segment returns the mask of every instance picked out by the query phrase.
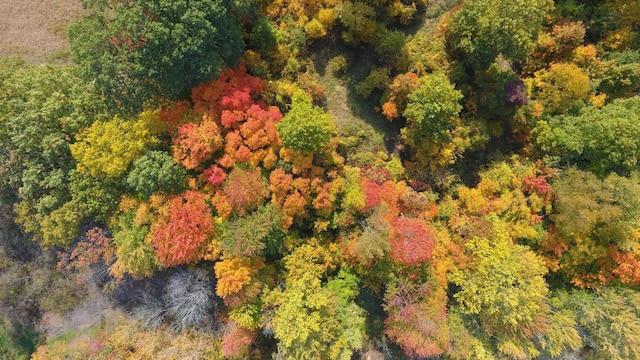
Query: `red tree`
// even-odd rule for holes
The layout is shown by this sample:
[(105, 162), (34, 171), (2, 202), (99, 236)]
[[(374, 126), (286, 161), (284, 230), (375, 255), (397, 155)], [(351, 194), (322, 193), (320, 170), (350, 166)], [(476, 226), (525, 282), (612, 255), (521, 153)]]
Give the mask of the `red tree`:
[[(225, 69), (220, 75), (218, 79), (210, 83), (201, 85), (193, 89), (191, 94), (193, 99), (195, 112), (202, 114), (208, 114), (214, 117), (221, 114), (223, 110), (245, 110), (254, 102), (250, 99), (257, 99), (265, 87), (261, 80), (246, 73), (246, 67), (241, 63), (237, 68), (231, 69)], [(237, 94), (244, 93), (245, 95)]]
[(237, 69), (227, 69), (216, 81), (194, 88), (192, 95), (195, 113), (217, 120), (223, 134), (225, 155), (219, 162), (221, 166), (229, 168), (234, 162), (242, 162), (257, 165), (262, 162), (266, 168), (271, 168), (275, 163), (277, 159), (274, 155), (282, 144), (275, 128), (275, 124), (282, 119), (282, 115), (277, 107), (269, 107), (259, 97), (264, 88), (262, 81), (247, 74), (245, 68), (242, 63)]
[(191, 262), (197, 260), (199, 251), (212, 233), (214, 229), (211, 211), (206, 202), (204, 195), (196, 191), (190, 190), (181, 195), (171, 197), (165, 206), (160, 210), (161, 216), (153, 230), (153, 242), (159, 260), (167, 266), (174, 266)]
[(385, 322), (385, 334), (400, 346), (406, 354), (412, 357), (430, 357), (440, 355), (449, 347), (446, 307), (447, 299), (446, 291), (438, 286), (435, 282), (415, 283), (402, 279), (388, 284), (384, 297), (384, 308), (387, 313), (387, 318)]
[(204, 174), (209, 182), (213, 185), (216, 186), (220, 185), (224, 182), (227, 177), (227, 175), (225, 171), (217, 166), (213, 165), (204, 172)]
[(243, 327), (234, 321), (230, 321), (227, 326), (222, 339), (222, 345), (221, 352), (223, 356), (228, 358), (241, 356), (246, 353), (249, 347), (256, 337), (256, 332)]
[(254, 209), (263, 203), (269, 194), (267, 183), (261, 174), (260, 169), (254, 168), (244, 169), (236, 166), (230, 173), (222, 190), (228, 202), (232, 209), (242, 215), (249, 211)]
[(392, 222), (393, 230), (391, 240), (391, 255), (394, 261), (407, 265), (417, 265), (428, 260), (436, 244), (435, 235), (434, 231), (424, 220), (416, 218), (407, 218), (399, 217)]
[(222, 147), (222, 139), (219, 128), (213, 120), (207, 118), (200, 124), (190, 123), (183, 125), (178, 128), (178, 134), (174, 142), (172, 149), (175, 160), (182, 163), (187, 169), (196, 169), (204, 162), (210, 159), (214, 153)]

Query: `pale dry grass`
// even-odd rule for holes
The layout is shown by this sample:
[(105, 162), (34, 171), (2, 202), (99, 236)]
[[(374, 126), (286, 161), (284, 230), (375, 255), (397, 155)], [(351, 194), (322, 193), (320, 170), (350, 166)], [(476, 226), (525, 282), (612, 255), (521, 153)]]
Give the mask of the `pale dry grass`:
[(40, 320), (37, 329), (49, 339), (53, 339), (66, 333), (73, 332), (81, 333), (91, 328), (108, 320), (116, 319), (122, 316), (121, 311), (114, 307), (107, 297), (92, 283), (89, 287), (89, 292), (87, 297), (67, 314), (58, 314), (51, 312), (45, 312)]
[(0, 56), (9, 56), (18, 55), (27, 61), (34, 63), (38, 63), (68, 61), (68, 53), (69, 47), (66, 37), (66, 32), (69, 24), (83, 12), (81, 0), (0, 0)]

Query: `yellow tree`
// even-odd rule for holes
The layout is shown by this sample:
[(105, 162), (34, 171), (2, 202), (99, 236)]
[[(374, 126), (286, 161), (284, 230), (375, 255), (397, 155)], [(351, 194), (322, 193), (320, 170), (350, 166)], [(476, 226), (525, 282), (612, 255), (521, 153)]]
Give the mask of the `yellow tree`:
[(534, 335), (540, 335), (546, 331), (548, 310), (545, 301), (548, 290), (544, 277), (547, 271), (542, 259), (527, 247), (520, 245), (515, 245), (507, 230), (507, 224), (494, 215), (490, 215), (486, 218), (491, 224), (491, 233), (485, 237), (475, 236), (466, 243), (466, 250), (471, 259), (467, 266), (452, 273), (450, 280), (461, 289), (454, 295), (463, 313), (477, 315), (484, 330), (496, 336), (498, 343), (498, 350), (505, 355), (515, 358), (535, 357), (538, 353), (531, 340)]
[(155, 113), (149, 112), (144, 112), (136, 119), (128, 121), (116, 117), (106, 122), (95, 122), (90, 126), (76, 135), (77, 142), (70, 146), (71, 152), (77, 163), (77, 168), (81, 173), (97, 178), (118, 178), (125, 174), (130, 165), (145, 152), (150, 145), (157, 143), (156, 135), (163, 129)]
[(365, 339), (364, 330), (364, 311), (353, 302), (359, 291), (358, 280), (354, 275), (343, 271), (323, 285), (321, 278), (330, 265), (332, 254), (321, 246), (313, 244), (306, 244), (297, 248), (289, 255), (284, 260), (287, 271), (283, 288), (277, 288), (268, 293), (264, 299), (265, 307), (273, 309), (273, 314), (268, 320), (268, 326), (272, 328), (276, 339), (278, 339), (278, 352), (282, 357), (299, 359), (351, 359), (353, 352), (362, 348)]

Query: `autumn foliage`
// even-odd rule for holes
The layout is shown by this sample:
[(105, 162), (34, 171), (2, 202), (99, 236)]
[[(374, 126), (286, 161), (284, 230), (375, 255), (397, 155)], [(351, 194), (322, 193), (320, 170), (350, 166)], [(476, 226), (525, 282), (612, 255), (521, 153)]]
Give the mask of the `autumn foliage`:
[(259, 97), (264, 88), (261, 80), (246, 73), (244, 64), (235, 69), (226, 69), (217, 80), (194, 88), (192, 92), (193, 108), (186, 107), (184, 102), (179, 102), (173, 107), (164, 109), (159, 116), (171, 128), (176, 128), (173, 148), (175, 160), (182, 161), (186, 168), (194, 169), (210, 160), (216, 151), (223, 150), (215, 162), (222, 168), (231, 168), (236, 162), (247, 163), (256, 166), (261, 164), (268, 168), (272, 167), (277, 160), (276, 153), (281, 143), (274, 125), (283, 117), (277, 107), (267, 106)]
[(393, 230), (393, 234), (390, 241), (391, 245), (391, 255), (394, 260), (405, 265), (417, 265), (429, 259), (435, 245), (435, 233), (433, 229), (421, 219), (411, 218), (401, 218), (396, 219), (392, 222)]
[(221, 191), (221, 196), (224, 196), (232, 210), (240, 215), (244, 215), (248, 211), (255, 209), (264, 202), (268, 195), (267, 185), (266, 180), (262, 178), (260, 170), (256, 168), (250, 168), (246, 169), (238, 167), (235, 167), (230, 173)]
[(228, 323), (222, 339), (222, 343), (221, 354), (225, 357), (232, 358), (237, 356), (241, 356), (247, 352), (249, 347), (256, 338), (256, 332), (245, 328), (232, 321)]
[[(128, 1), (84, 0), (92, 14), (71, 30), (75, 56), (92, 58), (58, 71), (0, 58), (0, 290), (0, 311), (9, 315), (0, 321), (0, 352), (31, 337), (24, 351), (43, 343), (33, 358), (172, 358), (377, 359), (395, 357), (453, 359), (538, 359), (573, 358), (626, 360), (640, 353), (640, 122), (640, 47), (640, 13), (628, 1), (476, 0), (453, 1), (400, 0)], [(117, 303), (118, 319), (44, 341), (24, 329), (56, 335), (63, 317), (53, 312), (72, 309), (85, 294), (89, 305), (95, 302), (95, 285)], [(201, 38), (214, 28), (238, 35), (220, 43)], [(58, 272), (51, 272), (51, 254), (36, 245), (60, 249)], [(220, 53), (227, 67), (200, 53)], [(201, 14), (222, 15), (219, 25)], [(231, 64), (242, 48), (243, 59)]]
[(177, 129), (178, 135), (174, 141), (173, 150), (174, 158), (181, 163), (188, 169), (193, 169), (197, 168), (203, 163), (211, 158), (214, 153), (222, 147), (222, 140), (218, 126), (212, 119), (204, 118), (201, 124), (192, 123), (184, 124)]
[(403, 280), (392, 282), (389, 286), (384, 297), (385, 302), (384, 306), (387, 316), (385, 323), (385, 334), (399, 345), (407, 355), (421, 358), (441, 355), (449, 347), (446, 306), (447, 302), (446, 292), (436, 284), (432, 282), (418, 283)]
[(216, 293), (223, 299), (230, 295), (238, 292), (246, 285), (250, 283), (252, 275), (257, 271), (251, 266), (250, 258), (233, 258), (220, 261), (215, 264), (215, 271), (217, 280)]
[(199, 252), (212, 234), (214, 227), (211, 211), (202, 193), (190, 190), (183, 194), (169, 198), (165, 206), (160, 209), (160, 218), (153, 229), (153, 241), (158, 257), (162, 263), (168, 266), (174, 266), (198, 260)]

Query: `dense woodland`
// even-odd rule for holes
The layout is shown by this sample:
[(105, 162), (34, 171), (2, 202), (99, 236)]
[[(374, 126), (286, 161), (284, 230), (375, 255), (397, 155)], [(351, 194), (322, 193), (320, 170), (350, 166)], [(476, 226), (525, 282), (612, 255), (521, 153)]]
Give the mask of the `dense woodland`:
[(87, 12), (67, 29), (73, 62), (63, 65), (34, 65), (15, 58), (0, 59), (0, 359), (14, 359), (626, 359), (640, 359), (640, 0), (287, 0), (83, 0)]

